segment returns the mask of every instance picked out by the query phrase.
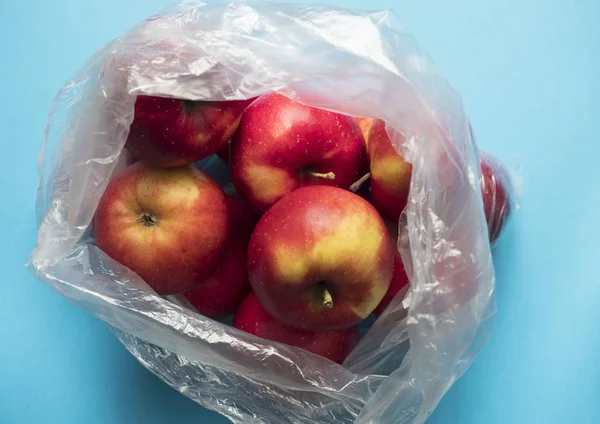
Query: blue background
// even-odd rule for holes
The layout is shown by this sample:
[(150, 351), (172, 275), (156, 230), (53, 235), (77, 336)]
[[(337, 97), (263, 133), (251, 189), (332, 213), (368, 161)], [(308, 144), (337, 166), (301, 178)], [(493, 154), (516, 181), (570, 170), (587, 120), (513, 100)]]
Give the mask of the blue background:
[[(328, 1), (348, 7), (394, 8), (463, 96), (481, 147), (505, 159), (518, 155), (524, 183), (521, 205), (496, 251), (498, 312), (494, 335), (468, 372), (448, 393), (428, 423), (600, 423), (600, 254), (599, 231), (600, 181), (598, 123), (600, 119), (600, 2), (596, 0), (559, 1), (513, 0), (490, 2), (471, 0), (371, 0), (367, 4), (351, 0)], [(103, 323), (76, 308), (35, 281), (23, 266), (35, 240), (34, 203), (37, 181), (36, 161), (51, 97), (95, 50), (165, 4), (163, 0), (36, 0), (0, 1), (0, 152), (0, 285), (0, 423), (226, 423), (225, 419), (202, 408), (170, 389), (136, 362), (115, 339)]]

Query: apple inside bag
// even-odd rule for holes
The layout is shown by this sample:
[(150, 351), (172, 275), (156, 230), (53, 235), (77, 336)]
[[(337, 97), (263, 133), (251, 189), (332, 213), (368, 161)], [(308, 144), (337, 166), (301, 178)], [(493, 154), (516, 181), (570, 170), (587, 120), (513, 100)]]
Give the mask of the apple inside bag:
[[(477, 177), (482, 176), (479, 155), (459, 96), (391, 11), (357, 12), (328, 6), (187, 0), (171, 6), (104, 46), (58, 93), (52, 104), (45, 142), (40, 158), (41, 182), (36, 206), (39, 229), (37, 243), (29, 262), (30, 269), (51, 289), (109, 324), (121, 342), (141, 363), (182, 394), (236, 422), (287, 423), (423, 423), (451, 385), (460, 376), (489, 337), (494, 310), (494, 276), (486, 211), (503, 214), (497, 203), (487, 204)], [(236, 190), (243, 201), (256, 203), (253, 213), (261, 214), (286, 195), (286, 190), (257, 192), (271, 150), (260, 151), (265, 127), (244, 125), (244, 114), (254, 98), (269, 95), (305, 114), (308, 107), (319, 109), (318, 120), (333, 118), (322, 139), (307, 144), (305, 150), (318, 153), (317, 144), (333, 141), (354, 146), (346, 152), (333, 151), (335, 178), (314, 158), (300, 164), (302, 151), (290, 152), (284, 160), (302, 165), (302, 182), (324, 177), (340, 191), (360, 177), (369, 160), (385, 174), (395, 166), (383, 156), (396, 152), (410, 171), (401, 204), (386, 194), (385, 175), (371, 172), (374, 205), (384, 204), (386, 218), (399, 232), (385, 249), (386, 285), (375, 285), (377, 302), (384, 296), (392, 278), (394, 248), (407, 275), (375, 322), (342, 364), (338, 350), (349, 335), (332, 320), (306, 322), (311, 332), (326, 323), (340, 343), (294, 331), (267, 341), (261, 328), (250, 332), (221, 323), (160, 296), (186, 290), (191, 279), (208, 279), (226, 252), (226, 198), (210, 176), (218, 162), (238, 165), (246, 176), (232, 175)], [(363, 133), (352, 117), (374, 117), (379, 139), (389, 144), (381, 155), (361, 156)], [(112, 193), (118, 204), (164, 200), (162, 208), (135, 219), (105, 208), (104, 193)], [(128, 223), (121, 228), (145, 247), (131, 253), (123, 247), (124, 237), (106, 230), (95, 239), (86, 236), (92, 223), (109, 229), (113, 222)], [(376, 272), (378, 267), (359, 246), (355, 260), (349, 256), (346, 263)], [(147, 163), (133, 165), (135, 171), (122, 171), (124, 152), (167, 171), (153, 172)], [(138, 189), (116, 187), (121, 172), (129, 172)], [(175, 267), (164, 261), (175, 249), (189, 255)], [(175, 189), (167, 193), (144, 181), (170, 180)], [(246, 145), (222, 149), (241, 134), (249, 137)], [(175, 178), (177, 166), (204, 158)], [(186, 238), (186, 243), (169, 244), (174, 233)], [(249, 316), (259, 316), (272, 325), (257, 306)], [(322, 305), (329, 306), (326, 290), (320, 291)], [(175, 139), (182, 145), (176, 152), (168, 144)], [(267, 240), (258, 240), (256, 246), (273, 248)], [(286, 128), (269, 127), (270, 137)], [(290, 334), (301, 334), (302, 342), (295, 343)], [(347, 155), (352, 166), (339, 166)], [(148, 111), (159, 104), (160, 116)], [(146, 120), (132, 125), (136, 114)], [(156, 136), (157, 124), (167, 135)], [(283, 305), (271, 304), (271, 310), (281, 310)], [(173, 232), (164, 227), (166, 215)], [(354, 244), (367, 249), (368, 242)], [(386, 231), (377, 219), (376, 228)]]

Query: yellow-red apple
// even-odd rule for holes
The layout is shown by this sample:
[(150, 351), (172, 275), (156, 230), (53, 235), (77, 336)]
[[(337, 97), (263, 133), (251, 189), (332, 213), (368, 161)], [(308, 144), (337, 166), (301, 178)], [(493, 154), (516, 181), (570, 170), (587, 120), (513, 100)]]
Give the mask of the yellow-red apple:
[(366, 148), (367, 148), (368, 151), (368, 142), (369, 132), (370, 128), (375, 120), (374, 118), (366, 117), (357, 117), (355, 118), (360, 128), (364, 138)]
[(349, 116), (306, 106), (277, 93), (270, 93), (259, 98), (246, 109), (238, 129), (231, 142), (231, 155), (230, 160), (232, 179), (237, 191), (244, 202), (252, 206), (256, 212), (263, 213), (285, 195), (300, 187), (311, 185), (326, 185), (347, 188), (360, 177), (365, 165), (366, 155), (363, 136), (355, 119)]
[(381, 120), (375, 120), (369, 130), (369, 146), (371, 195), (373, 203), (385, 218), (398, 223), (399, 216), (407, 204), (413, 165), (404, 161), (403, 157), (394, 149), (385, 128), (385, 122)]
[(216, 271), (207, 279), (185, 293), (187, 300), (202, 314), (211, 318), (220, 318), (233, 313), (235, 309), (244, 299), (251, 289), (248, 279), (247, 264), (247, 253), (249, 241), (256, 222), (254, 216), (246, 210), (239, 200), (231, 196), (226, 197), (229, 213), (230, 224), (229, 237), (225, 251)]
[(229, 141), (238, 126), (245, 107), (249, 104), (250, 100), (232, 101), (195, 101), (149, 96), (138, 96), (135, 103), (134, 117), (127, 140), (126, 147), (139, 159), (154, 166), (173, 167), (184, 165), (200, 160), (216, 152)]
[(261, 305), (254, 293), (250, 293), (240, 306), (233, 319), (233, 327), (266, 339), (301, 348), (327, 358), (338, 363), (342, 363), (346, 357), (356, 345), (359, 339), (359, 332), (356, 326), (346, 329), (333, 331), (313, 332), (299, 330), (281, 323), (272, 318)]
[(95, 217), (95, 236), (98, 247), (111, 257), (135, 272), (160, 295), (180, 293), (205, 280), (215, 269), (226, 246), (229, 228), (228, 210), (223, 191), (205, 172), (191, 166), (176, 168), (154, 168), (139, 162), (125, 169), (110, 182), (99, 204)]
[(306, 331), (322, 331), (349, 328), (368, 316), (379, 304), (389, 287), (393, 270), (393, 255), (392, 244), (386, 225), (372, 205), (360, 197), (346, 190), (328, 186), (310, 186), (295, 190), (276, 203), (259, 221), (251, 238), (248, 254), (248, 268), (251, 285), (261, 303), (272, 316), (284, 324)]

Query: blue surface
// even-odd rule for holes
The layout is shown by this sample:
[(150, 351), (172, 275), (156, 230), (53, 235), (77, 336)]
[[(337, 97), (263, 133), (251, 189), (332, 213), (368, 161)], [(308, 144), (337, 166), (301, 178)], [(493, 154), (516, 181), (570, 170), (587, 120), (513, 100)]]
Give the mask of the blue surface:
[[(597, 0), (559, 1), (508, 0), (503, 2), (424, 0), (370, 0), (368, 8), (388, 8), (393, 6), (463, 96), (481, 147), (506, 158), (518, 155), (523, 166), (523, 195), (521, 206), (496, 252), (499, 311), (493, 336), (469, 371), (449, 392), (429, 422), (437, 424), (554, 423), (600, 423), (600, 307), (599, 236), (600, 181), (598, 124), (600, 113), (600, 4)], [(113, 337), (104, 324), (44, 288), (22, 267), (35, 241), (34, 203), (37, 181), (36, 160), (51, 97), (85, 59), (102, 45), (165, 4), (159, 0), (53, 0), (5, 1), (0, 2), (0, 81), (3, 95), (0, 105), (0, 235), (0, 267), (3, 271), (0, 295), (0, 424), (51, 423), (226, 423), (223, 418), (200, 407), (167, 387), (137, 363)], [(363, 2), (339, 0), (328, 3), (357, 7)]]

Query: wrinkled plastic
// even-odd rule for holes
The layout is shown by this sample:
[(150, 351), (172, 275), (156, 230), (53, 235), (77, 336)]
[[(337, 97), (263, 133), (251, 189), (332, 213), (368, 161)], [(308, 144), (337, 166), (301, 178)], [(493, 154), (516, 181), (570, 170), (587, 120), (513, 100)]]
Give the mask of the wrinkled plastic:
[[(44, 144), (39, 161), (42, 174), (37, 206), (40, 233), (29, 265), (51, 288), (112, 326), (117, 337), (140, 362), (181, 393), (239, 423), (423, 423), (455, 380), (464, 372), (489, 335), (493, 306), (494, 273), (481, 195), (479, 157), (460, 98), (391, 12), (354, 12), (331, 7), (282, 4), (236, 3), (208, 4), (197, 1), (185, 1), (149, 19), (100, 50), (58, 94), (53, 103)], [(275, 90), (306, 104), (347, 114), (383, 118), (395, 148), (414, 166), (408, 206), (401, 218), (398, 245), (412, 281), (410, 291), (398, 295), (341, 366), (306, 351), (261, 339), (204, 317), (154, 293), (138, 276), (107, 256), (95, 246), (90, 228), (94, 212), (111, 175), (126, 164), (123, 148), (133, 116), (135, 95), (144, 94), (199, 100), (247, 99)], [(209, 158), (200, 164), (210, 170), (216, 166), (217, 159)], [(400, 145), (400, 132), (408, 142)]]

